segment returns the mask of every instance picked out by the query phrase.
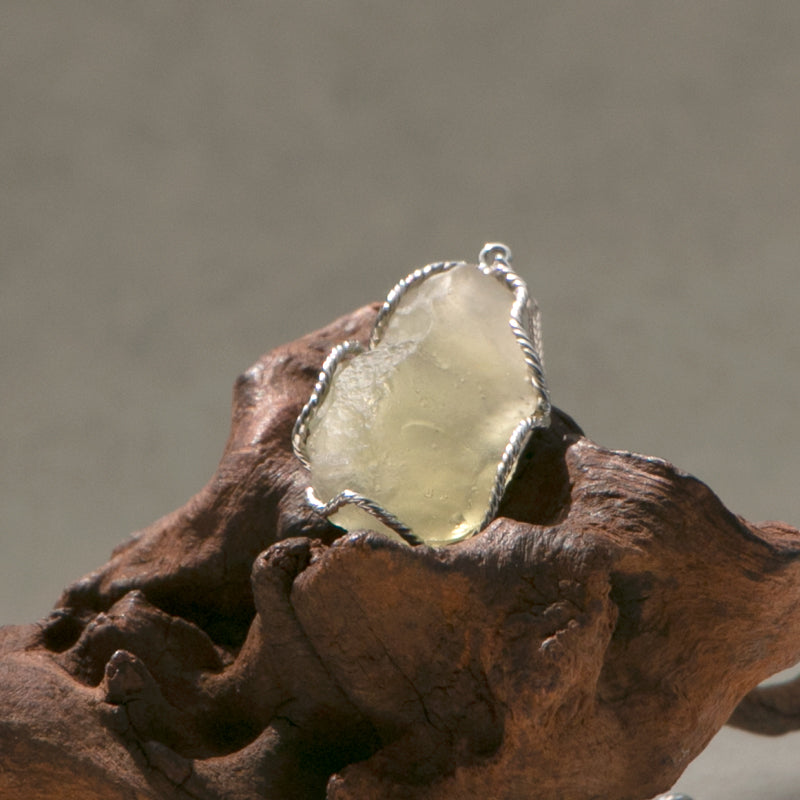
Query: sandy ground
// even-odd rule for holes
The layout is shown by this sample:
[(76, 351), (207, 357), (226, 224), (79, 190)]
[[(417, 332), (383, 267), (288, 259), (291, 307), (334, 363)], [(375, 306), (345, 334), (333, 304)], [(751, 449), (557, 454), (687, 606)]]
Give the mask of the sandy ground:
[[(554, 400), (602, 444), (666, 457), (709, 483), (732, 509), (752, 519), (781, 518), (800, 526), (800, 496), (797, 492), (800, 390), (800, 274), (800, 3), (774, 0), (755, 2), (356, 2), (37, 2), (4, 0), (0, 10), (0, 624), (33, 620), (46, 612), (64, 584), (103, 562), (117, 541), (183, 502), (210, 477), (226, 437), (232, 380), (262, 352), (376, 298), (414, 267), (443, 258), (473, 258), (485, 240), (505, 240), (543, 309), (547, 364)], [(724, 730), (678, 784), (698, 800), (795, 800), (800, 795), (795, 736), (773, 741)]]

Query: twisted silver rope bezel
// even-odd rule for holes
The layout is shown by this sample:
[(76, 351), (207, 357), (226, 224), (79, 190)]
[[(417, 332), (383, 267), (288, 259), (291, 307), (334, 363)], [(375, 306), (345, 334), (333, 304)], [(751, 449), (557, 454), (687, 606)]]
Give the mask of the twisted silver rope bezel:
[(413, 545), (422, 544), (422, 540), (414, 534), (410, 528), (402, 523), (396, 516), (387, 511), (380, 505), (366, 497), (350, 490), (344, 490), (325, 504), (318, 499), (312, 487), (307, 487), (306, 492), (306, 499), (310, 506), (323, 516), (327, 517), (346, 505), (354, 505), (366, 511), (386, 526), (396, 532), (408, 543)]
[[(504, 244), (488, 243), (482, 248), (476, 268), (484, 274), (497, 279), (511, 291), (514, 297), (509, 318), (509, 326), (522, 352), (532, 385), (537, 390), (539, 401), (533, 413), (519, 422), (509, 439), (497, 468), (496, 476), (486, 512), (478, 528), (458, 541), (477, 534), (493, 520), (527, 443), (534, 429), (547, 427), (550, 422), (551, 407), (542, 356), (540, 311), (537, 304), (529, 295), (526, 283), (510, 268), (511, 252)], [(412, 288), (430, 277), (461, 266), (471, 266), (465, 261), (434, 262), (414, 271), (397, 283), (389, 293), (376, 318), (367, 347), (349, 340), (334, 347), (324, 361), (312, 393), (297, 419), (292, 434), (293, 451), (307, 470), (310, 466), (306, 449), (310, 422), (327, 395), (339, 367), (348, 360), (378, 345), (394, 312), (405, 294)], [(345, 505), (357, 505), (413, 546), (423, 541), (398, 518), (372, 499), (346, 489), (327, 502), (321, 501), (310, 486), (306, 490), (307, 503), (326, 518)]]

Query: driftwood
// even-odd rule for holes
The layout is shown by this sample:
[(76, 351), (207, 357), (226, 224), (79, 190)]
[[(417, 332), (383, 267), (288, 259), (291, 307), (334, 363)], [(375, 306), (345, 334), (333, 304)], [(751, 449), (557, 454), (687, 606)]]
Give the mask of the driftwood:
[(800, 535), (782, 523), (750, 524), (728, 512), (705, 485), (658, 459), (605, 450), (585, 438), (573, 420), (556, 411), (552, 428), (536, 433), (495, 522), (479, 536), (445, 549), (409, 548), (368, 532), (347, 535), (311, 512), (302, 499), (307, 477), (289, 449), (292, 425), (329, 347), (346, 338), (365, 337), (376, 312), (370, 306), (264, 357), (236, 382), (232, 432), (216, 475), (193, 500), (117, 548), (107, 564), (68, 588), (47, 620), (0, 631), (0, 797), (18, 799), (202, 798), (296, 800), (444, 799), (641, 800), (667, 790), (726, 720), (767, 733), (799, 727), (799, 685), (749, 692), (766, 677), (800, 660)]

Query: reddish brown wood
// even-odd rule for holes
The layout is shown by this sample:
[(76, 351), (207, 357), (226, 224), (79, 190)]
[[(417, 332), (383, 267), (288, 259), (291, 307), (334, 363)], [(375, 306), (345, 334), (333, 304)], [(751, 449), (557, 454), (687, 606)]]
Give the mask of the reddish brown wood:
[(329, 347), (346, 338), (366, 338), (376, 309), (369, 306), (264, 357), (236, 383), (231, 434), (216, 475), (193, 500), (117, 548), (109, 562), (67, 589), (53, 613), (40, 623), (0, 630), (0, 797), (16, 798), (161, 798), (312, 800), (521, 798), (585, 800), (642, 800), (668, 788), (747, 695), (733, 722), (769, 733), (796, 727), (800, 706), (797, 686), (750, 692), (761, 680), (800, 659), (800, 536), (778, 522), (755, 526), (731, 514), (705, 485), (658, 459), (603, 449), (587, 439), (567, 416), (557, 411), (550, 429), (536, 433), (494, 524), (477, 537), (444, 549), (410, 548), (368, 532), (347, 535), (311, 512), (302, 500), (307, 477), (289, 448), (292, 425)]

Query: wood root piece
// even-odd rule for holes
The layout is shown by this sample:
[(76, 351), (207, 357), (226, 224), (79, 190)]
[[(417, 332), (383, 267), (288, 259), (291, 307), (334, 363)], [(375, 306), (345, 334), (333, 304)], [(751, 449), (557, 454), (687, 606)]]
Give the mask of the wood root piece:
[(308, 476), (291, 451), (291, 428), (330, 347), (347, 338), (365, 339), (377, 311), (365, 308), (262, 358), (236, 382), (231, 434), (216, 475), (196, 498), (119, 546), (107, 564), (66, 589), (51, 616), (36, 624), (0, 629), (0, 796), (7, 798), (269, 800), (478, 799), (642, 800), (666, 791), (734, 711), (733, 723), (771, 734), (795, 727), (800, 714), (800, 684), (755, 690), (761, 680), (800, 660), (800, 533), (782, 523), (750, 524), (726, 510), (708, 487), (662, 460), (604, 449), (588, 440), (568, 416), (555, 410), (552, 425), (533, 437), (495, 521), (480, 535), (448, 548), (409, 547), (366, 531), (347, 535), (312, 512), (302, 499)]
[(800, 676), (783, 683), (755, 688), (741, 701), (728, 721), (728, 725), (764, 735), (779, 735), (800, 729)]

